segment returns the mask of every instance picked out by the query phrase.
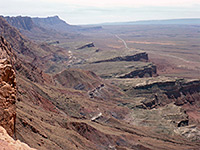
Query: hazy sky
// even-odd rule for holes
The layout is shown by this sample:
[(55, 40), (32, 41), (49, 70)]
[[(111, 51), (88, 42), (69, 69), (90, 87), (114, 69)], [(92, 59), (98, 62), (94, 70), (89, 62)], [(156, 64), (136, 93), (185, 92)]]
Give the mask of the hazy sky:
[(73, 24), (89, 24), (107, 22), (116, 22), (127, 21), (146, 20), (166, 19), (183, 18), (200, 18), (200, 0), (0, 0), (0, 15), (7, 15), (16, 16), (20, 15), (27, 16), (37, 16), (42, 17), (58, 15), (68, 23)]

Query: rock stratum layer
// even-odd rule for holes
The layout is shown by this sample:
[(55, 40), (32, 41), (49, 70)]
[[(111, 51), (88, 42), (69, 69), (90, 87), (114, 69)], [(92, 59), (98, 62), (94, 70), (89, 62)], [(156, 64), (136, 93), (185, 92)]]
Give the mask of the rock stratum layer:
[(5, 38), (0, 37), (0, 121), (0, 125), (4, 127), (10, 136), (13, 136), (14, 134), (15, 128), (16, 108), (15, 104), (16, 100), (16, 81), (15, 72), (13, 68), (12, 63), (11, 57), (13, 56), (12, 51), (10, 45), (3, 39)]
[(122, 89), (132, 98), (126, 102), (121, 103), (120, 105), (125, 106), (132, 110), (132, 111), (126, 118), (127, 121), (133, 124), (137, 125), (152, 126), (156, 126), (156, 130), (161, 130), (165, 129), (165, 132), (171, 133), (174, 132), (193, 140), (199, 140), (199, 129), (200, 115), (199, 111), (200, 101), (200, 80), (196, 79), (187, 79), (175, 78), (163, 77), (159, 76), (161, 77), (151, 78), (135, 79), (117, 80), (117, 82)]
[(137, 53), (132, 55), (124, 56), (120, 56), (113, 58), (105, 60), (100, 60), (93, 63), (109, 62), (125, 61), (142, 61), (147, 62), (148, 60), (148, 54), (145, 52), (139, 52), (141, 53)]
[(16, 17), (5, 17), (6, 21), (13, 26), (19, 29), (30, 30), (33, 28), (34, 28), (34, 24), (31, 18), (29, 17), (23, 17), (20, 16)]
[(185, 104), (190, 104), (192, 105), (199, 102), (200, 96), (200, 80), (196, 79), (191, 80), (181, 79), (176, 79), (164, 78), (164, 80), (162, 80), (161, 76), (160, 78), (156, 78), (147, 80), (141, 83), (139, 83), (126, 91), (130, 95), (144, 96), (148, 98), (144, 100), (143, 99), (142, 103), (145, 108), (153, 108), (161, 106), (163, 106), (172, 102), (174, 102), (175, 105), (180, 106), (184, 105)]

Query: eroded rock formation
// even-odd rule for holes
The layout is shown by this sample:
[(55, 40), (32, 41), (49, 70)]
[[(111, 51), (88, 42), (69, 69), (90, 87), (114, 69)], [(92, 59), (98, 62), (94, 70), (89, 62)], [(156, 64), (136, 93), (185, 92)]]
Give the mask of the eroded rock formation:
[(132, 89), (129, 92), (133, 94), (139, 95), (145, 93), (149, 97), (141, 102), (148, 108), (153, 108), (158, 106), (162, 106), (170, 103), (173, 102), (178, 106), (181, 106), (188, 103), (190, 104), (194, 104), (194, 103), (199, 101), (200, 83), (200, 81), (198, 80), (175, 79), (169, 79), (165, 81), (149, 81), (145, 83), (147, 84), (138, 84)]
[(110, 59), (102, 60), (94, 62), (94, 63), (109, 62), (125, 61), (143, 61), (147, 62), (148, 60), (148, 54), (145, 52), (140, 52), (142, 53), (138, 53), (131, 55), (123, 56), (115, 57)]
[(116, 77), (121, 78), (133, 78), (137, 77), (141, 78), (146, 77), (150, 77), (157, 76), (157, 70), (155, 65), (151, 64), (148, 65), (140, 68), (138, 68), (130, 72), (122, 74)]
[(78, 50), (86, 48), (95, 47), (93, 42), (89, 42), (91, 43), (88, 43), (76, 49)]
[(15, 141), (14, 139), (9, 136), (4, 128), (0, 126), (0, 149), (5, 150), (36, 150), (32, 148), (31, 148), (26, 144), (19, 141), (20, 140)]
[(16, 83), (15, 72), (13, 68), (12, 63), (11, 57), (13, 56), (11, 48), (9, 44), (5, 41), (3, 37), (0, 37), (0, 125), (4, 127), (10, 136), (13, 136), (14, 134), (15, 128), (16, 108), (15, 104), (16, 98)]
[(19, 16), (15, 17), (5, 17), (6, 21), (13, 26), (19, 29), (27, 30), (31, 30), (34, 26), (34, 24), (31, 18), (30, 17), (26, 17)]

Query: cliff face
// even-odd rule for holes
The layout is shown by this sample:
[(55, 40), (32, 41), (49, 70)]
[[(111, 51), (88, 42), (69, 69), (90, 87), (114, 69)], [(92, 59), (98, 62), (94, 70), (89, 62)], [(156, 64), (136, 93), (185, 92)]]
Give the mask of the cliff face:
[(13, 56), (10, 45), (1, 37), (0, 38), (0, 121), (0, 125), (4, 127), (10, 136), (13, 136), (14, 134), (15, 128), (16, 108), (15, 104), (16, 100), (16, 83), (15, 72), (12, 65), (12, 59), (11, 59)]
[(89, 42), (91, 43), (88, 43), (84, 45), (77, 48), (77, 50), (83, 49), (86, 48), (95, 47), (93, 42)]
[(151, 64), (148, 65), (143, 67), (142, 67), (132, 71), (118, 76), (118, 78), (132, 78), (137, 77), (141, 78), (146, 77), (150, 77), (157, 76), (157, 70), (155, 65)]
[(31, 18), (29, 17), (23, 17), (19, 16), (17, 17), (5, 17), (6, 21), (11, 25), (17, 28), (17, 29), (30, 30), (33, 28), (34, 28), (34, 24)]
[(168, 79), (164, 81), (152, 81), (146, 81), (146, 83), (142, 83), (138, 84), (134, 87), (133, 88), (126, 91), (130, 94), (141, 96), (146, 95), (144, 96), (148, 98), (143, 101), (140, 102), (147, 108), (152, 108), (156, 107), (163, 106), (172, 102), (174, 102), (175, 105), (180, 106), (187, 104), (193, 105), (199, 101), (200, 97), (200, 80), (195, 80), (177, 79)]
[(105, 60), (102, 60), (94, 62), (94, 63), (109, 62), (125, 61), (142, 61), (147, 62), (148, 60), (148, 54), (145, 52), (140, 52), (142, 53), (133, 54), (135, 55), (121, 56)]
[(45, 25), (49, 24), (48, 25), (63, 24), (68, 26), (70, 25), (65, 22), (66, 21), (61, 20), (58, 16), (52, 16), (54, 17), (40, 18), (33, 18), (33, 21), (37, 24), (47, 24)]
[(57, 16), (52, 16), (54, 17), (40, 18), (32, 18), (33, 22), (37, 25), (41, 27), (46, 29), (55, 30), (59, 32), (68, 32), (73, 31), (78, 28), (79, 28), (81, 27), (73, 26), (68, 24), (64, 21), (62, 20)]
[(157, 132), (164, 132), (168, 134), (176, 133), (189, 139), (199, 141), (199, 129), (200, 115), (199, 111), (200, 107), (200, 80), (196, 79), (190, 80), (189, 79), (173, 78), (158, 76), (160, 77), (150, 78), (125, 79), (117, 79), (114, 83), (121, 87), (124, 92), (131, 98), (126, 101), (118, 105), (126, 107), (132, 111), (126, 116), (125, 120), (131, 124), (142, 126), (154, 126), (154, 130)]

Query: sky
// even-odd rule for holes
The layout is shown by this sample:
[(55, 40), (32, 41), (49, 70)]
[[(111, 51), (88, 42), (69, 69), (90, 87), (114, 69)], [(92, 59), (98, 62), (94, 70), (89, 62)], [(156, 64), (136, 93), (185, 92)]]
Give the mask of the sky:
[(21, 16), (42, 17), (53, 16), (57, 15), (68, 23), (76, 25), (83, 24), (95, 24), (109, 22), (124, 22), (128, 21), (151, 20), (169, 19), (186, 18), (200, 18), (200, 0), (0, 0), (0, 15), (7, 16), (16, 16), (23, 15)]

